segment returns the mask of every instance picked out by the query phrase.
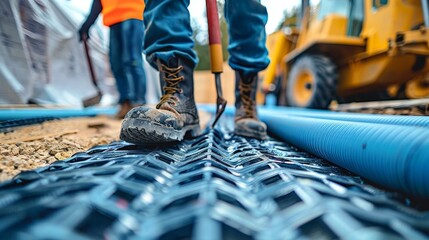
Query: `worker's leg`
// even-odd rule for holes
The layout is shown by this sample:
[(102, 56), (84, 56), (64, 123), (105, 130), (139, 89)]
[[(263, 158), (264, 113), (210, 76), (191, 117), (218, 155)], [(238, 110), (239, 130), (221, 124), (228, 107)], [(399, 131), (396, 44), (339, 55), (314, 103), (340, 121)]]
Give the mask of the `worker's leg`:
[(129, 19), (121, 23), (122, 27), (121, 35), (123, 44), (122, 54), (123, 68), (125, 72), (130, 80), (130, 100), (135, 106), (136, 104), (140, 105), (145, 103), (146, 87), (146, 79), (143, 67), (142, 50), (143, 39), (143, 35), (144, 29), (142, 20), (133, 19)]
[(160, 80), (163, 87), (163, 95), (156, 107), (142, 106), (134, 109), (128, 113), (122, 124), (120, 138), (126, 141), (136, 143), (145, 143), (166, 142), (182, 140), (187, 132), (194, 136), (199, 135), (199, 120), (194, 97), (193, 74), (197, 59), (193, 47), (192, 32), (190, 24), (190, 18), (188, 10), (189, 0), (147, 0), (144, 18), (146, 29), (144, 45), (149, 63), (160, 71)]
[(144, 19), (146, 29), (144, 41), (144, 50), (148, 61), (153, 67), (158, 68), (157, 63), (158, 59), (166, 63), (171, 57), (176, 57), (185, 59), (190, 62), (192, 68), (196, 65), (197, 61), (196, 53), (193, 51), (194, 43), (192, 37), (192, 29), (190, 23), (190, 17), (188, 9), (190, 0), (146, 0)]
[(268, 18), (266, 8), (261, 4), (259, 0), (226, 0), (225, 7), (225, 16), (228, 24), (229, 44), (228, 48), (229, 54), (229, 65), (235, 70), (243, 72), (246, 75), (250, 73), (256, 73), (266, 68), (269, 63), (268, 52), (266, 48), (266, 38), (265, 25)]
[(261, 4), (259, 0), (226, 0), (225, 7), (225, 14), (228, 25), (229, 41), (228, 49), (230, 54), (229, 59), (229, 64), (236, 72), (236, 81), (235, 90), (236, 100), (235, 105), (236, 109), (235, 116), (235, 134), (262, 139), (266, 137), (266, 125), (260, 121), (257, 116), (256, 105), (256, 96), (258, 76), (258, 72), (266, 68), (269, 63), (268, 54), (265, 44), (266, 37), (265, 26), (268, 18), (266, 8)]
[(129, 82), (128, 77), (125, 72), (123, 66), (122, 53), (124, 44), (122, 38), (122, 28), (121, 23), (111, 25), (110, 30), (109, 57), (111, 69), (114, 76), (117, 88), (119, 94), (119, 98), (118, 102), (120, 105), (120, 109), (116, 116), (116, 117), (121, 118), (125, 117), (126, 112), (130, 110), (131, 105), (130, 100), (134, 97), (130, 95), (130, 86)]

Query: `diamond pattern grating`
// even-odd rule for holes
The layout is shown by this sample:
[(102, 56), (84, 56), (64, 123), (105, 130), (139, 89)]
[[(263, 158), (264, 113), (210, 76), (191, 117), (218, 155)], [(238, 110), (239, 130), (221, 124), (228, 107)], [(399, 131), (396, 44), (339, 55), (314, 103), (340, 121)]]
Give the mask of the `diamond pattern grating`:
[(330, 239), (347, 238), (370, 239), (378, 238), (385, 239), (405, 238), (410, 239), (429, 239), (429, 213), (425, 204), (416, 204), (400, 194), (380, 189), (357, 176), (326, 161), (299, 150), (285, 143), (270, 139), (263, 142), (231, 135), (230, 126), (224, 123), (220, 129), (207, 130), (205, 134), (195, 139), (165, 146), (138, 146), (120, 142), (95, 147), (85, 152), (79, 153), (70, 158), (36, 170), (19, 174), (13, 180), (0, 184), (0, 235), (4, 239), (315, 239)]

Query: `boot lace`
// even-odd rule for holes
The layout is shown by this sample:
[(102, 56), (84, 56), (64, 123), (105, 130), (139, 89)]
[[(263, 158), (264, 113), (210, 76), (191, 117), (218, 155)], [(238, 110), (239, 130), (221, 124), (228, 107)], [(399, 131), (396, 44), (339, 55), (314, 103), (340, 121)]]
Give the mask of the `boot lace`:
[(173, 105), (175, 105), (178, 100), (178, 98), (173, 95), (174, 93), (178, 92), (182, 92), (182, 89), (178, 87), (178, 84), (185, 78), (182, 76), (178, 76), (179, 72), (183, 69), (183, 65), (176, 68), (170, 68), (162, 64), (161, 67), (160, 71), (164, 72), (166, 76), (162, 77), (165, 82), (165, 86), (163, 87), (164, 93), (156, 107), (158, 109), (165, 103), (169, 103)]
[(241, 118), (256, 118), (255, 114), (256, 110), (255, 111), (256, 102), (251, 96), (251, 92), (253, 89), (252, 83), (245, 83), (241, 81), (240, 80), (239, 87), (240, 95), (244, 112), (244, 116)]

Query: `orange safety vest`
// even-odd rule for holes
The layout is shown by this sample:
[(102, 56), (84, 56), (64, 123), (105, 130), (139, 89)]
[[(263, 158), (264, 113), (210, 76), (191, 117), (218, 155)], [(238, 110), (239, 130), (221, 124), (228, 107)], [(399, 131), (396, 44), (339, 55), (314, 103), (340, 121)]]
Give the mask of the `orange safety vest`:
[(103, 25), (110, 26), (117, 23), (130, 19), (134, 19), (143, 20), (143, 12), (145, 7), (144, 0), (101, 0), (103, 19)]

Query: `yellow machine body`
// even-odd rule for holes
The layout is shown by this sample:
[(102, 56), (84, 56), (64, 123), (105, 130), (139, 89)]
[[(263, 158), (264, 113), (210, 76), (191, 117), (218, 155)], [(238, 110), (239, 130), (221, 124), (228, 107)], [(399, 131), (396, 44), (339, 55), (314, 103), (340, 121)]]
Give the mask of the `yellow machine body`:
[[(321, 0), (320, 5), (308, 7), (301, 22), (300, 30), (285, 31), (277, 33), (277, 41), (270, 48), (271, 63), (264, 75), (263, 86), (266, 88), (274, 83), (276, 73), (280, 68), (283, 82), (288, 81), (288, 76), (291, 68), (298, 59), (305, 55), (321, 55), (330, 59), (336, 66), (337, 77), (335, 93), (337, 98), (346, 99), (373, 92), (386, 90), (389, 94), (397, 94), (401, 88), (406, 88), (403, 92), (410, 98), (429, 96), (429, 84), (426, 76), (429, 71), (429, 66), (427, 62), (429, 54), (429, 30), (424, 25), (424, 16), (420, 0), (350, 0)], [(282, 86), (282, 94), (287, 94), (284, 90), (287, 84), (283, 83)], [(305, 88), (302, 93), (297, 93), (297, 96), (306, 96)], [(302, 81), (296, 80), (297, 84), (301, 85)], [(300, 87), (296, 87), (295, 91), (300, 91)], [(285, 67), (278, 68), (279, 64)]]

